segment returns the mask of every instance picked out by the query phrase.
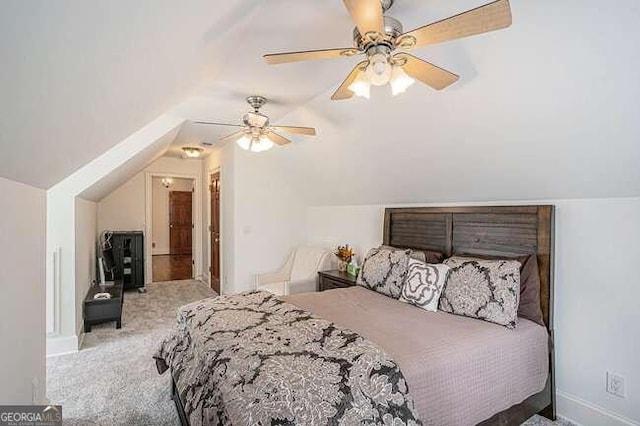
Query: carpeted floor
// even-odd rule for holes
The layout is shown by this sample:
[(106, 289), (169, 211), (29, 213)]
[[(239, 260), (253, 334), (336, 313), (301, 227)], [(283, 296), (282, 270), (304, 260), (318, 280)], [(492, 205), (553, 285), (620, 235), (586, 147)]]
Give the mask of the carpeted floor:
[(175, 326), (175, 307), (214, 295), (213, 291), (201, 282), (189, 280), (154, 283), (147, 286), (147, 293), (125, 292), (122, 328), (116, 331), (114, 322), (94, 326), (91, 332), (85, 334), (82, 349), (78, 353), (47, 358), (47, 395), (52, 403), (63, 405), (64, 425), (150, 425), (180, 425), (169, 391), (169, 376), (166, 372), (162, 377), (157, 373), (152, 356), (156, 346), (170, 329)]
[[(116, 330), (113, 322), (94, 326), (92, 332), (85, 335), (82, 350), (77, 353), (47, 358), (47, 395), (51, 402), (63, 405), (64, 425), (101, 425), (154, 426), (179, 425), (177, 414), (169, 393), (169, 374), (158, 375), (151, 357), (158, 343), (175, 324), (175, 308), (190, 302), (214, 295), (213, 291), (201, 282), (192, 280), (152, 283), (147, 288), (147, 293), (125, 292), (122, 329)], [(571, 424), (563, 421), (552, 422), (537, 415), (525, 422), (525, 426), (567, 426)]]

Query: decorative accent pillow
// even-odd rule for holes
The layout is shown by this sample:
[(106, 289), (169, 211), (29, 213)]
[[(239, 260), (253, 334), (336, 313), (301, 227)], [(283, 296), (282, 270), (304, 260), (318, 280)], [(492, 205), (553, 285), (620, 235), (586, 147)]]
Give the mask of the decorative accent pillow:
[(541, 287), (537, 257), (535, 254), (531, 255), (525, 255), (511, 258), (494, 256), (483, 256), (459, 254), (459, 256), (465, 257), (469, 260), (497, 260), (501, 259), (510, 260), (516, 260), (521, 263), (520, 272), (520, 296), (518, 310), (518, 317), (526, 318), (539, 324), (545, 326), (541, 307), (540, 292)]
[(408, 268), (409, 256), (409, 251), (404, 251), (393, 249), (372, 248), (367, 254), (362, 265), (360, 273), (357, 278), (356, 284), (396, 299), (400, 296)]
[(422, 252), (425, 254), (426, 262), (427, 263), (435, 264), (439, 264), (443, 262), (446, 257), (443, 253), (437, 251), (427, 250), (426, 250)]
[(419, 307), (428, 311), (436, 312), (438, 308), (438, 302), (448, 275), (450, 269), (449, 266), (442, 264), (430, 264), (416, 260), (410, 259), (408, 263), (408, 270), (404, 285), (399, 300)]
[(409, 254), (411, 258), (428, 263), (433, 264), (439, 264), (443, 262), (446, 257), (444, 253), (436, 251), (430, 250), (417, 250), (406, 248), (400, 248), (386, 245), (382, 245), (378, 248), (383, 249), (396, 250), (400, 250), (404, 251), (409, 250), (410, 252)]
[(472, 260), (462, 257), (451, 257), (443, 263), (451, 268), (439, 305), (440, 310), (458, 315), (481, 319), (511, 328), (516, 328), (519, 299), (520, 273), (520, 262), (513, 260)]
[(416, 260), (424, 262), (427, 262), (426, 256), (424, 252), (420, 251), (415, 251), (411, 249), (405, 248), (400, 248), (391, 246), (383, 245), (382, 245), (378, 248), (384, 250), (400, 251), (408, 253), (409, 257)]

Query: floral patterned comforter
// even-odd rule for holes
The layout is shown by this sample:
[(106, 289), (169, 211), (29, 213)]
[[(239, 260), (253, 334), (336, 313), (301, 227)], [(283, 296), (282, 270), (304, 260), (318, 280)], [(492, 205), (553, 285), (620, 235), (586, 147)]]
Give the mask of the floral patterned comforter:
[(191, 425), (378, 425), (420, 425), (417, 414), (402, 373), (396, 363), (377, 345), (355, 333), (313, 315), (266, 292), (251, 292), (206, 299), (181, 307), (178, 314), (178, 327), (160, 345), (154, 356), (160, 374), (170, 368)]

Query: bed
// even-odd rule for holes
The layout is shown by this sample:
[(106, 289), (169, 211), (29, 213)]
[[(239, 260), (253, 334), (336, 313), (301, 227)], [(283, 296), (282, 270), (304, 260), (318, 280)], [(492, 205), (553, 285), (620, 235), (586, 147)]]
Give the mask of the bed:
[[(361, 287), (354, 287), (286, 297), (283, 305), (274, 307), (273, 312), (305, 312), (345, 330), (352, 330), (364, 338), (365, 346), (371, 341), (390, 354), (389, 365), (399, 370), (400, 380), (390, 385), (396, 391), (406, 380), (411, 396), (400, 400), (406, 409), (400, 419), (409, 421), (416, 412), (423, 424), (434, 425), (499, 424), (518, 425), (536, 412), (555, 420), (554, 370), (552, 312), (553, 278), (554, 206), (538, 206), (411, 208), (390, 208), (385, 210), (383, 240), (384, 245), (442, 252), (448, 256), (455, 254), (513, 257), (535, 253), (539, 265), (541, 306), (545, 327), (521, 318), (515, 330), (478, 320), (439, 312), (427, 312)], [(172, 394), (183, 424), (189, 424), (185, 409), (185, 395), (172, 369)], [(187, 316), (206, 318), (196, 305)]]

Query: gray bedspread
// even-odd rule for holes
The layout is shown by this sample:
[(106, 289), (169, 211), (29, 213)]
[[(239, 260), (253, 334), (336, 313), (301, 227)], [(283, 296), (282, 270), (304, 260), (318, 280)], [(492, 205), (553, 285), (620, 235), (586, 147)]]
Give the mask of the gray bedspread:
[(252, 292), (206, 299), (179, 308), (177, 329), (162, 342), (154, 356), (160, 373), (170, 368), (191, 425), (344, 425), (420, 425), (404, 376), (398, 366), (387, 353), (371, 341), (354, 332), (323, 319), (265, 292)]

